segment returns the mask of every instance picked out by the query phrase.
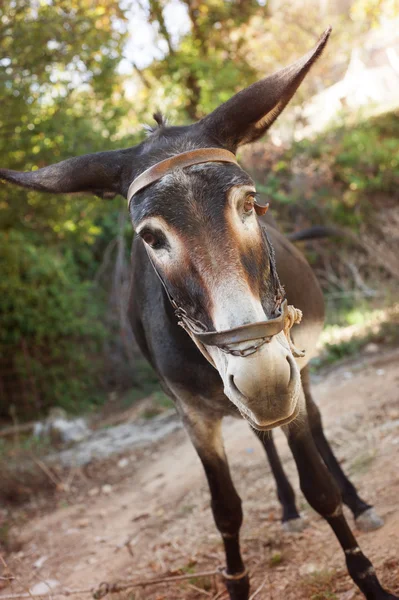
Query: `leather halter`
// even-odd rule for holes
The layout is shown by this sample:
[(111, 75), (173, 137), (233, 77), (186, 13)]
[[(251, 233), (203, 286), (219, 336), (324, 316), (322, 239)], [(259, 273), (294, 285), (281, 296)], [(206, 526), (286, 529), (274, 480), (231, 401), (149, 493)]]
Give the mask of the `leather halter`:
[[(232, 152), (218, 148), (203, 148), (184, 152), (159, 162), (147, 169), (135, 179), (129, 186), (127, 195), (128, 209), (134, 195), (143, 189), (161, 179), (166, 175), (170, 173), (176, 168), (184, 168), (195, 165), (210, 162), (221, 162), (232, 163), (238, 165), (236, 157)], [(257, 215), (264, 215), (270, 205), (262, 206), (254, 201), (254, 207)]]
[[(298, 320), (296, 314), (292, 315), (292, 310), (297, 311), (292, 307), (287, 305), (287, 300), (283, 301), (280, 307), (278, 316), (267, 321), (256, 322), (223, 331), (207, 331), (205, 325), (200, 321), (189, 316), (184, 308), (180, 307), (171, 295), (165, 282), (156, 267), (148, 251), (147, 256), (165, 291), (169, 301), (174, 310), (180, 326), (187, 332), (198, 348), (208, 361), (216, 367), (205, 346), (215, 346), (227, 354), (241, 357), (245, 357), (255, 353), (263, 345), (270, 342), (272, 337), (283, 331), (286, 334), (294, 356), (304, 355), (294, 347), (289, 336), (288, 329), (296, 322), (300, 322), (301, 314)], [(230, 346), (251, 341), (255, 343), (242, 350), (236, 349)], [(291, 321), (289, 328), (286, 324)]]
[[(287, 305), (286, 299), (281, 305), (278, 316), (267, 321), (257, 322), (222, 331), (207, 331), (205, 325), (199, 321), (189, 316), (185, 310), (177, 304), (170, 293), (166, 284), (153, 262), (149, 252), (147, 252), (150, 262), (161, 282), (178, 319), (178, 324), (185, 329), (207, 360), (215, 367), (214, 363), (205, 346), (214, 346), (231, 355), (245, 357), (255, 353), (261, 346), (271, 341), (272, 337), (281, 332), (287, 330), (287, 322), (290, 318), (290, 309), (297, 310)], [(203, 148), (179, 154), (155, 164), (147, 169), (132, 182), (128, 190), (127, 199), (129, 209), (132, 198), (135, 194), (172, 172), (176, 167), (181, 168), (209, 162), (222, 162), (238, 164), (235, 155), (229, 151), (217, 148)], [(254, 207), (257, 214), (262, 216), (267, 210), (269, 205), (261, 206), (255, 202)], [(250, 346), (242, 350), (238, 350), (231, 346), (251, 341), (255, 342)]]

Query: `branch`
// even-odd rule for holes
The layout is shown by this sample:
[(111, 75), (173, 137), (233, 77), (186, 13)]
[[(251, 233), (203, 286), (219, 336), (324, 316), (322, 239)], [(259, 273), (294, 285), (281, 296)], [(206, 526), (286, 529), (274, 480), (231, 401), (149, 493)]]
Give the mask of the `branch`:
[[(132, 588), (145, 587), (152, 585), (157, 585), (163, 583), (173, 583), (195, 578), (203, 578), (218, 575), (222, 575), (222, 569), (215, 570), (175, 576), (166, 576), (155, 578), (142, 580), (122, 582), (116, 582), (112, 583), (102, 582), (98, 587), (94, 588), (73, 589), (71, 590), (66, 589), (57, 593), (52, 590), (47, 594), (41, 594), (41, 598), (52, 598), (56, 597), (77, 595), (90, 593), (95, 600), (99, 600), (109, 594), (119, 593)], [(28, 593), (16, 593), (12, 594), (1, 595), (0, 600), (7, 600), (32, 599), (32, 594)]]

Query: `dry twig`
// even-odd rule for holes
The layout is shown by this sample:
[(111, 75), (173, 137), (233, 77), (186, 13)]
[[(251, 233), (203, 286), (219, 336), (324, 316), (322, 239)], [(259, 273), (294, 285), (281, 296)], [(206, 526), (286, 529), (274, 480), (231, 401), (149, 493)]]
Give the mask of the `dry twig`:
[[(70, 596), (91, 593), (94, 600), (99, 600), (109, 594), (118, 593), (129, 589), (161, 584), (162, 583), (173, 583), (195, 578), (202, 578), (217, 575), (221, 575), (222, 569), (215, 570), (176, 576), (167, 576), (138, 581), (116, 582), (112, 583), (102, 582), (99, 586), (95, 587), (80, 589), (65, 590), (57, 592), (52, 591), (47, 594), (41, 594), (41, 598), (53, 598), (63, 596)], [(0, 600), (16, 600), (33, 597), (30, 593), (16, 593), (12, 594), (0, 595)]]
[(266, 576), (261, 584), (250, 597), (249, 600), (254, 600), (259, 593), (264, 587), (266, 584), (267, 580), (267, 576)]

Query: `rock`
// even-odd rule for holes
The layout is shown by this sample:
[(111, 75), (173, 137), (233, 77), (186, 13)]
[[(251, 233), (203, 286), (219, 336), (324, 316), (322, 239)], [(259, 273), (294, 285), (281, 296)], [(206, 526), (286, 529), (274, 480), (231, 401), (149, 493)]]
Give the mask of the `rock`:
[(51, 422), (48, 427), (48, 433), (53, 443), (58, 444), (70, 444), (82, 441), (90, 435), (90, 431), (87, 426), (86, 422), (83, 418), (79, 418), (71, 420), (61, 419), (60, 418)]
[(97, 487), (95, 488), (93, 488), (88, 491), (88, 496), (92, 497), (98, 495), (100, 493), (100, 489)]
[(108, 484), (104, 484), (101, 489), (102, 493), (106, 495), (108, 495), (112, 493), (113, 489), (112, 485)]
[(306, 563), (301, 566), (299, 570), (299, 574), (302, 576), (310, 575), (319, 571), (322, 570), (319, 566), (313, 563)]
[(49, 580), (45, 580), (35, 584), (34, 586), (30, 588), (29, 593), (33, 596), (45, 596), (49, 594), (49, 593), (60, 585), (60, 581), (50, 579)]
[(27, 533), (22, 531), (15, 526), (11, 526), (8, 531), (6, 540), (7, 548), (8, 552), (17, 552), (21, 550), (23, 546), (24, 546), (32, 540), (32, 534)]
[(351, 600), (355, 597), (356, 591), (353, 589), (339, 595), (339, 600)]
[(365, 353), (369, 353), (369, 354), (378, 352), (379, 351), (379, 347), (377, 344), (373, 343), (369, 343), (365, 346), (364, 351)]
[(55, 408), (50, 411), (48, 418), (43, 422), (37, 422), (34, 426), (33, 434), (38, 437), (48, 436), (54, 444), (58, 445), (69, 444), (80, 442), (89, 436), (91, 433), (84, 418), (69, 419), (65, 411), (59, 408)]
[(385, 374), (385, 370), (383, 369), (378, 369), (377, 368), (376, 373), (379, 376), (383, 376)]
[(42, 556), (38, 560), (37, 559), (33, 565), (34, 568), (36, 569), (40, 569), (46, 561), (48, 558), (48, 556)]
[(129, 459), (125, 457), (125, 458), (120, 459), (117, 464), (118, 467), (121, 468), (125, 468), (129, 463)]
[(85, 518), (86, 519), (80, 519), (77, 523), (77, 524), (79, 528), (87, 528), (90, 523), (89, 519)]
[[(182, 427), (182, 423), (176, 414), (171, 414), (143, 423), (126, 423), (113, 427), (93, 431), (88, 438), (70, 448), (48, 455), (45, 464), (54, 464), (66, 467), (75, 467), (86, 465), (95, 460), (107, 458), (113, 455), (120, 455), (125, 451), (130, 451), (133, 447), (142, 448), (149, 444), (165, 438), (169, 434)], [(142, 459), (144, 452), (139, 457), (129, 457), (129, 461), (132, 465)]]

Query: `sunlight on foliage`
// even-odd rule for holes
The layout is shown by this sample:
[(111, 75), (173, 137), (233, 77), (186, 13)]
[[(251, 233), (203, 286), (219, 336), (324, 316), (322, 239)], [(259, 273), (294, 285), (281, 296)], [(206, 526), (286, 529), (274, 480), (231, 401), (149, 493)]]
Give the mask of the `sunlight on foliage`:
[[(345, 8), (332, 10), (332, 4), (309, 0), (303, 3), (224, 0), (189, 1), (153, 0), (132, 4), (115, 0), (65, 0), (49, 1), (3, 0), (0, 7), (0, 167), (31, 171), (79, 154), (133, 146), (145, 138), (142, 124), (152, 122), (152, 112), (161, 109), (174, 123), (188, 123), (200, 118), (246, 86), (292, 62), (309, 49), (329, 22), (335, 28), (328, 48), (291, 103), (292, 110), (281, 118), (282, 128), (292, 132), (301, 121), (303, 105), (310, 97), (343, 78), (354, 48), (361, 47), (369, 30), (399, 16), (395, 0), (354, 0)], [(102, 369), (112, 356), (120, 367), (109, 377), (117, 379), (128, 362), (122, 350), (122, 332), (115, 332), (115, 309), (109, 303), (115, 243), (118, 235), (126, 241), (125, 261), (132, 235), (129, 223), (119, 227), (118, 216), (125, 206), (122, 200), (105, 201), (88, 194), (56, 196), (22, 190), (0, 182), (0, 215), (1, 317), (0, 350), (7, 363), (0, 375), (7, 383), (7, 393), (0, 397), (0, 415), (7, 418), (10, 405), (22, 397), (31, 399), (21, 410), (27, 418), (57, 403), (71, 410), (102, 401), (107, 390)], [(385, 208), (396, 203), (399, 177), (398, 116), (393, 112), (374, 119), (346, 119), (320, 136), (286, 147), (265, 142), (246, 160), (262, 197), (274, 202), (272, 209), (286, 231), (312, 224), (334, 223), (358, 234), (386, 236), (375, 224)], [(139, 359), (129, 382), (135, 379), (135, 389), (126, 396), (128, 402), (156, 389), (152, 374), (143, 372)], [(329, 260), (334, 271), (336, 263), (321, 246), (305, 247), (309, 259), (320, 272)], [(149, 31), (152, 48), (134, 46), (138, 28), (132, 29), (132, 11)], [(128, 49), (130, 45), (150, 56), (143, 67)], [(363, 314), (354, 310), (346, 316), (353, 325), (361, 324)], [(324, 289), (335, 290), (342, 280), (322, 280)], [(170, 25), (176, 5), (183, 23)], [(370, 269), (362, 264), (359, 277), (368, 278)], [(105, 268), (106, 276), (99, 282), (97, 274)]]

